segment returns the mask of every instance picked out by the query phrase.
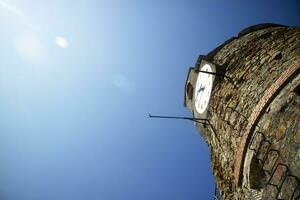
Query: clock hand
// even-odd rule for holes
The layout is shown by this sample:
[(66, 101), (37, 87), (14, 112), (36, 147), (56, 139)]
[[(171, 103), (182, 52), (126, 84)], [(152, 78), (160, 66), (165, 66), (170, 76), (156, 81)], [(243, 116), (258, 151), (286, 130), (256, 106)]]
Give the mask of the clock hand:
[[(201, 91), (205, 90), (205, 86), (203, 87), (201, 87), (202, 85), (201, 83), (201, 85), (197, 92), (196, 98), (195, 98), (196, 100), (198, 96)], [(201, 96), (199, 97), (202, 97), (203, 93), (201, 93)], [(201, 99), (202, 98), (200, 98), (200, 99)]]
[(197, 92), (197, 94), (195, 98), (196, 100), (198, 96), (200, 91), (201, 91), (202, 87), (202, 84), (201, 84), (199, 89), (195, 92)]
[[(200, 97), (200, 101), (203, 95), (203, 92), (202, 92)], [(204, 88), (205, 88), (205, 87), (204, 86)]]
[[(200, 97), (199, 102), (201, 101), (202, 97), (204, 92), (202, 92)], [(205, 90), (205, 86), (201, 88), (199, 90), (201, 89), (201, 91)]]

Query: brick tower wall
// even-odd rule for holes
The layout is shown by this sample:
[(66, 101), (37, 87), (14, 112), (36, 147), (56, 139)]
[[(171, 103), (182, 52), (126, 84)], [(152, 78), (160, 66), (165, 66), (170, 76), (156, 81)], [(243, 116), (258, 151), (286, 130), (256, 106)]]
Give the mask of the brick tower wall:
[[(206, 56), (208, 60), (224, 70), (230, 78), (218, 79), (215, 84), (210, 101), (207, 117), (211, 125), (206, 127), (200, 124), (195, 124), (205, 139), (210, 147), (212, 168), (218, 187), (223, 199), (273, 199), (280, 198), (285, 199), (296, 198), (300, 193), (300, 96), (299, 92), (300, 80), (300, 29), (295, 27), (260, 25), (242, 31), (239, 36), (233, 38)], [(185, 102), (186, 106), (194, 113), (194, 117), (199, 117), (197, 113), (192, 106), (192, 102)], [(196, 73), (191, 68), (190, 82), (195, 82)]]

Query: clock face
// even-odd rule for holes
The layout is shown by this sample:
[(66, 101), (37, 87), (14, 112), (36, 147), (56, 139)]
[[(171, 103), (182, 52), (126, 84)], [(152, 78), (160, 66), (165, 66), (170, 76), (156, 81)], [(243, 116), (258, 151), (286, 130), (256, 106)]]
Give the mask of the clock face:
[[(194, 98), (195, 96), (195, 106), (196, 110), (199, 114), (203, 114), (206, 110), (207, 109), (210, 98), (212, 88), (214, 79), (214, 75), (201, 72), (199, 72), (198, 75), (196, 84)], [(204, 64), (200, 69), (200, 71), (214, 72), (213, 71), (212, 66), (208, 64)]]

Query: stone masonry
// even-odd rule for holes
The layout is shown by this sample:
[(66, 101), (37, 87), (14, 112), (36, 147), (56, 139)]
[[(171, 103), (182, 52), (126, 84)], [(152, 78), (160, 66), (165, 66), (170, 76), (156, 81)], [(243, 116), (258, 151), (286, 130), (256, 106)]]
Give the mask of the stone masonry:
[(274, 24), (260, 24), (241, 31), (239, 35), (230, 39), (222, 45), (205, 56), (200, 56), (196, 64), (189, 72), (185, 88), (185, 104), (191, 111), (196, 119), (200, 117), (194, 107), (194, 99), (192, 93), (197, 77), (197, 71), (201, 59), (205, 59), (217, 66), (217, 70), (224, 72), (229, 78), (216, 78), (206, 117), (210, 123), (206, 127), (197, 122), (197, 127), (209, 146), (211, 154), (211, 164), (218, 188), (223, 199), (300, 199), (300, 60), (300, 28), (283, 26)]

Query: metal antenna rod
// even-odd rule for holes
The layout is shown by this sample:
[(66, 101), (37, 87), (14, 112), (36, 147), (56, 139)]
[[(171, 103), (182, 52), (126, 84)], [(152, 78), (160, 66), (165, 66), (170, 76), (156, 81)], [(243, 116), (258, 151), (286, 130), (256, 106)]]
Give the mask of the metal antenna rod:
[(208, 121), (208, 120), (204, 118), (200, 118), (186, 117), (181, 117), (167, 116), (155, 115), (151, 115), (149, 112), (149, 118), (155, 118), (170, 119), (178, 119), (189, 120), (198, 122), (201, 121)]
[(221, 73), (211, 72), (199, 70), (196, 70), (196, 72), (206, 73), (209, 74), (217, 76), (226, 77), (224, 78), (230, 79), (230, 77), (226, 75)]

